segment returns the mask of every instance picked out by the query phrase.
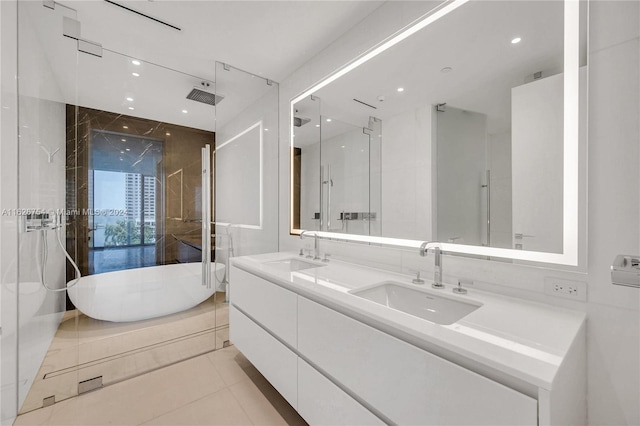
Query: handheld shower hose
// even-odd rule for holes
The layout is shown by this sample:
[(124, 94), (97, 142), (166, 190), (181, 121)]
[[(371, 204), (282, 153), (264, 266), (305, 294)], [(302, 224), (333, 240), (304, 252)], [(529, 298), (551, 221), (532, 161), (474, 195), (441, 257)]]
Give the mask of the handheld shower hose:
[(39, 230), (41, 243), (41, 254), (40, 258), (41, 262), (40, 271), (40, 282), (46, 290), (53, 292), (59, 292), (66, 291), (78, 283), (81, 277), (80, 271), (77, 265), (68, 253), (61, 240), (60, 231), (63, 225), (60, 225), (55, 227), (56, 240), (63, 251), (67, 260), (73, 265), (76, 273), (76, 278), (68, 283), (64, 288), (57, 289), (51, 288), (46, 284), (46, 265), (48, 257), (48, 249), (47, 232), (45, 229)]

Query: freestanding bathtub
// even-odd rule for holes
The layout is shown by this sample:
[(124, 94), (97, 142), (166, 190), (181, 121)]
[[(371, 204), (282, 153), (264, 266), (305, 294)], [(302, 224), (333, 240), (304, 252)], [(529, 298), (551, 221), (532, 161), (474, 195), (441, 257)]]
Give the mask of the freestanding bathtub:
[(214, 272), (220, 280), (224, 274), (224, 264), (211, 263), (211, 289), (202, 286), (202, 263), (191, 263), (164, 265), (110, 272), (82, 277), (77, 284), (68, 289), (69, 296), (76, 308), (86, 315), (95, 319), (116, 322), (129, 322), (159, 317), (187, 310), (203, 302), (214, 294), (216, 287)]

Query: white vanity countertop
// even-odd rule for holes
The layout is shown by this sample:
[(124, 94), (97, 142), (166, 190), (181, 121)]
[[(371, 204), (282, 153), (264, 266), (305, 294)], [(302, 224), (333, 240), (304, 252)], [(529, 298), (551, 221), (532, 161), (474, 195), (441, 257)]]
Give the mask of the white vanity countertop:
[[(440, 290), (431, 289), (429, 278), (424, 285), (413, 285), (409, 276), (339, 261), (334, 259), (320, 267), (291, 272), (278, 269), (265, 263), (270, 261), (291, 258), (300, 258), (294, 253), (282, 252), (232, 258), (234, 266), (275, 283), (298, 294), (359, 319), (367, 319), (384, 327), (384, 331), (405, 340), (402, 335), (411, 337), (451, 352), (541, 388), (550, 390), (561, 365), (585, 321), (585, 313), (472, 289), (465, 295), (452, 294), (452, 285)], [(386, 307), (347, 292), (352, 290), (383, 282), (392, 281), (405, 283), (432, 294), (455, 299), (479, 302), (482, 306), (451, 325), (441, 325)]]

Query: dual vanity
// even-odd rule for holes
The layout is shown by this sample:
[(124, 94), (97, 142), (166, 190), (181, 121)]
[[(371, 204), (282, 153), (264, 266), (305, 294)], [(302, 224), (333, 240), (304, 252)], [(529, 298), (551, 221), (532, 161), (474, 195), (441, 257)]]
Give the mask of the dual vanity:
[(334, 260), (329, 262), (311, 261), (290, 253), (271, 253), (233, 258), (230, 274), (230, 339), (309, 424), (530, 425), (551, 425), (586, 424), (586, 382), (585, 317), (583, 313), (471, 289), (465, 294), (455, 294), (449, 284), (443, 289), (432, 289), (430, 283), (414, 284), (410, 276)]

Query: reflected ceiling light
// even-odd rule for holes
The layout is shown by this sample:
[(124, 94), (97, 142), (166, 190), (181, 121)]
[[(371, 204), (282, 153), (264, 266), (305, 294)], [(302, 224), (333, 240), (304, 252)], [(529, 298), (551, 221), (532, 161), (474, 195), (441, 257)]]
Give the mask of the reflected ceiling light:
[(134, 72), (131, 74), (135, 77), (139, 77), (141, 75), (138, 73)]
[(320, 124), (316, 124), (315, 127), (320, 127)]
[(345, 148), (345, 145), (342, 145), (341, 148)]
[(170, 132), (166, 132), (166, 136), (170, 136), (171, 135)]
[(333, 120), (331, 118), (327, 118), (326, 120), (327, 122), (331, 122)]
[(127, 97), (126, 100), (130, 102), (133, 102), (134, 99), (131, 97)]
[(121, 140), (122, 142), (126, 142), (126, 139), (122, 138)]
[(333, 74), (327, 78), (299, 95), (290, 102), (294, 104), (324, 87), (384, 51), (392, 47), (398, 43), (414, 34), (435, 21), (468, 2), (470, 0), (453, 0), (434, 12), (430, 14), (420, 21), (386, 41)]
[(130, 150), (130, 148), (126, 148), (126, 151), (129, 152)]
[(183, 113), (185, 114), (189, 112), (185, 109), (183, 109), (182, 112)]
[(403, 92), (404, 90), (404, 88), (402, 87), (398, 87), (397, 90), (399, 92)]
[(265, 132), (270, 130), (267, 128), (264, 129)]
[(132, 63), (133, 64), (137, 66), (138, 66), (142, 63), (138, 60), (135, 60), (135, 59), (131, 61)]
[(123, 128), (124, 129), (128, 129), (128, 126), (124, 125)]
[(120, 161), (123, 161), (123, 158), (119, 158)]
[(445, 67), (441, 69), (441, 72), (444, 73), (448, 73), (452, 71), (453, 69), (450, 67)]
[(129, 110), (133, 110), (136, 108), (129, 106), (131, 107), (128, 107)]
[(125, 151), (120, 151), (121, 154), (124, 154)]
[(517, 37), (511, 40), (512, 45), (513, 44), (516, 44), (520, 42), (522, 39), (519, 37)]

